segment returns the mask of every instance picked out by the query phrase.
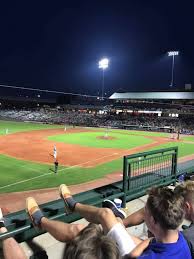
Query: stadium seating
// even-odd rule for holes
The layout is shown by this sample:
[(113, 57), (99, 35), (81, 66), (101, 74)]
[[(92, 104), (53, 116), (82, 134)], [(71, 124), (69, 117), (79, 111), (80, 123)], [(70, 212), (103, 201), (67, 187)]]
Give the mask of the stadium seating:
[(64, 111), (60, 110), (47, 110), (43, 109), (33, 110), (22, 110), (12, 109), (8, 110), (2, 109), (0, 111), (0, 119), (9, 119), (23, 121), (33, 121), (46, 123), (50, 123), (71, 125), (86, 126), (101, 127), (124, 128), (130, 129), (151, 130), (163, 130), (168, 132), (172, 129), (177, 128), (177, 125), (181, 126), (180, 133), (187, 134), (194, 134), (193, 126), (194, 120), (191, 116), (189, 120), (185, 117), (178, 118), (149, 116), (142, 115), (118, 114), (109, 114), (111, 113), (100, 114), (96, 111), (95, 113), (91, 113), (76, 111), (68, 110)]

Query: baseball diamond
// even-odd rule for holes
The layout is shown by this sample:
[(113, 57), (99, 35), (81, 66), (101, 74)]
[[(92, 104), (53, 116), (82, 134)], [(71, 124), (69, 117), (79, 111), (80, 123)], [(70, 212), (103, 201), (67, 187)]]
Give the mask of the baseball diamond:
[[(105, 182), (109, 182), (121, 179), (122, 173), (122, 156), (149, 150), (177, 146), (179, 147), (179, 159), (193, 159), (192, 154), (194, 146), (193, 137), (186, 136), (182, 136), (180, 140), (171, 140), (168, 133), (147, 132), (143, 131), (112, 129), (109, 130), (109, 138), (103, 138), (104, 130), (100, 128), (68, 127), (66, 131), (59, 125), (51, 125), (32, 123), (0, 121), (0, 128), (1, 132), (0, 141), (0, 169), (1, 175), (0, 194), (0, 199), (3, 203), (5, 199), (5, 193), (18, 193), (32, 190), (34, 193), (38, 189), (46, 193), (51, 193), (47, 188), (54, 188), (62, 182), (75, 186), (86, 183), (85, 186), (89, 187), (91, 183)], [(59, 164), (58, 175), (54, 174), (52, 151), (56, 144)], [(9, 128), (9, 134), (5, 134), (4, 128)], [(52, 196), (56, 189), (54, 189), (49, 199), (58, 198)]]

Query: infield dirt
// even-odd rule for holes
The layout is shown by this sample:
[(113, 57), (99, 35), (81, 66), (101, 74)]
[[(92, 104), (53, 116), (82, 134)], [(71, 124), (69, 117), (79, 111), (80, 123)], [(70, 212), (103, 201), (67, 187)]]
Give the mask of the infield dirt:
[[(53, 153), (53, 148), (56, 143), (46, 138), (49, 136), (60, 134), (72, 134), (82, 132), (87, 132), (90, 130), (82, 129), (72, 129), (65, 132), (61, 129), (50, 129), (48, 130), (38, 130), (26, 132), (21, 132), (4, 136), (0, 138), (0, 154), (3, 154), (19, 159), (36, 162), (49, 164), (53, 163), (52, 155)], [(78, 165), (81, 167), (91, 167), (111, 161), (123, 156), (124, 155), (129, 155), (135, 153), (140, 152), (148, 148), (150, 148), (169, 142), (168, 138), (155, 137), (149, 136), (145, 137), (153, 140), (153, 143), (147, 144), (126, 150), (113, 148), (103, 148), (89, 147), (72, 144), (57, 142), (58, 159), (61, 165), (68, 166), (73, 166)], [(133, 137), (138, 137), (137, 135)]]
[[(16, 133), (0, 137), (0, 154), (4, 154), (16, 158), (35, 162), (52, 164), (53, 159), (51, 156), (55, 142), (46, 139), (48, 136), (60, 134), (72, 134), (82, 132), (89, 132), (89, 129), (72, 129), (65, 132), (61, 129), (37, 130), (33, 131)], [(129, 155), (133, 153), (141, 152), (148, 148), (151, 148), (171, 141), (170, 139), (161, 137), (146, 136), (146, 138), (153, 139), (152, 143), (133, 148), (126, 150), (107, 148), (98, 148), (86, 147), (78, 145), (62, 143), (57, 142), (57, 146), (60, 164), (67, 166), (71, 166), (78, 165), (84, 167), (91, 167), (120, 158), (125, 155)], [(57, 187), (50, 189), (46, 189), (23, 192), (0, 194), (0, 206), (6, 209), (6, 211), (12, 212), (20, 210), (25, 208), (25, 198), (32, 196), (36, 199), (39, 204), (54, 200), (59, 198)], [(82, 184), (75, 185), (69, 187), (73, 194), (85, 191), (118, 181), (122, 179), (122, 172), (115, 172), (100, 179)], [(179, 159), (182, 162), (188, 160), (194, 159), (194, 155)], [(138, 135), (133, 136), (138, 138)], [(138, 134), (142, 136), (144, 134)], [(114, 141), (113, 139), (109, 141)]]

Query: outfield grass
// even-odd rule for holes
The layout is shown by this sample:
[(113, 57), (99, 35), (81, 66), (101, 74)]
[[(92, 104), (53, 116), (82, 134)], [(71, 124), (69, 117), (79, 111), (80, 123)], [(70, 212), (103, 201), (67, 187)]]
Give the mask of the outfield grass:
[(96, 129), (98, 129), (98, 131), (101, 131), (105, 133), (107, 130), (109, 134), (116, 132), (116, 133), (127, 134), (135, 135), (150, 136), (165, 137), (169, 137), (170, 135), (170, 133), (160, 132), (140, 131), (142, 130), (132, 130), (116, 129), (101, 128), (88, 128), (91, 130), (96, 131)]
[[(4, 155), (0, 155), (0, 193), (8, 192), (23, 191), (38, 189), (55, 187), (63, 183), (70, 185), (77, 184), (97, 179), (113, 172), (120, 171), (122, 174), (122, 158), (106, 163), (97, 166), (93, 168), (67, 167), (59, 166), (59, 171), (57, 175), (50, 171), (50, 166), (52, 170), (53, 165), (49, 166), (49, 165), (30, 162), (22, 160), (18, 160)], [(168, 136), (168, 134), (151, 132), (120, 130), (110, 130), (108, 134), (118, 139), (112, 140), (95, 139), (98, 136), (103, 136), (105, 129), (100, 129), (100, 132), (96, 132), (97, 129), (92, 129), (92, 132), (88, 133), (79, 133), (69, 134), (59, 135), (54, 137), (56, 141), (63, 141), (67, 143), (73, 143), (81, 145), (85, 144), (89, 146), (112, 148), (121, 148), (128, 149), (140, 145), (151, 143), (151, 140), (142, 136)], [(7, 127), (12, 132), (28, 131), (31, 130), (63, 127), (64, 126), (49, 125), (43, 124), (25, 123), (0, 121), (0, 134), (4, 132)], [(172, 141), (173, 142), (165, 144), (152, 148), (152, 150), (177, 146), (179, 147), (179, 157), (189, 155), (194, 153), (194, 144), (184, 143)], [(7, 185), (12, 185), (5, 188), (2, 188)], [(190, 142), (192, 137), (188, 137)], [(134, 136), (140, 134), (141, 136)]]
[(186, 141), (189, 141), (194, 142), (194, 136), (185, 136), (187, 137), (182, 137), (180, 138)]
[(132, 135), (118, 133), (116, 131), (112, 132), (109, 132), (108, 135), (110, 137), (116, 138), (112, 140), (103, 139), (99, 139), (99, 137), (103, 137), (105, 133), (99, 132), (85, 132), (69, 134), (62, 134), (48, 137), (49, 140), (52, 140), (56, 142), (61, 142), (73, 144), (77, 144), (83, 146), (102, 148), (113, 148), (126, 149), (130, 149), (139, 146), (151, 143), (153, 142), (153, 140), (146, 138), (142, 136), (135, 137)]
[[(104, 176), (113, 172), (120, 171), (122, 174), (122, 169), (123, 163), (122, 158), (106, 163), (99, 165), (93, 168), (69, 167), (60, 166), (58, 174), (56, 175), (51, 171), (49, 169), (54, 167), (48, 165), (29, 162), (23, 160), (19, 160), (2, 155), (0, 155), (0, 180), (0, 193), (8, 192), (23, 191), (31, 190), (36, 189), (49, 188), (56, 187), (62, 183), (66, 183), (68, 185), (77, 184), (98, 179)], [(179, 148), (179, 157), (189, 155), (194, 153), (194, 144), (190, 144), (180, 143), (170, 143), (158, 146), (149, 150), (165, 148), (176, 146), (180, 147)], [(11, 184), (15, 184), (9, 187), (3, 188), (2, 187)], [(19, 182), (24, 181), (26, 182)]]
[[(0, 193), (11, 192), (24, 191), (37, 189), (48, 188), (56, 187), (62, 183), (65, 183), (69, 185), (82, 183), (100, 178), (107, 174), (120, 170), (122, 171), (122, 159), (118, 159), (111, 162), (100, 165), (94, 168), (90, 168), (70, 167), (59, 166), (58, 173), (57, 175), (49, 169), (53, 169), (53, 166), (42, 164), (27, 162), (23, 160), (14, 159), (4, 155), (0, 155), (0, 170), (1, 174), (0, 179)], [(4, 188), (5, 185), (12, 185)]]
[[(145, 136), (149, 136), (164, 137), (169, 137), (170, 135), (170, 133), (156, 132), (148, 132), (144, 131), (128, 130), (117, 130), (116, 128), (116, 132), (124, 134), (123, 133), (123, 132), (130, 133), (132, 135), (137, 135), (141, 136), (139, 135)], [(113, 130), (115, 129), (111, 130), (111, 131), (115, 131)]]
[(6, 121), (0, 120), (0, 135), (5, 135), (6, 133), (6, 129), (8, 129), (8, 133), (10, 134), (11, 133), (27, 131), (35, 130), (48, 129), (57, 128), (61, 128), (65, 126), (57, 125), (53, 125), (37, 123), (20, 122), (10, 121)]
[(168, 148), (177, 146), (178, 148), (178, 156), (181, 157), (194, 154), (194, 144), (187, 143), (175, 142), (171, 142), (169, 143), (163, 144), (153, 148), (147, 150), (156, 150), (164, 148)]

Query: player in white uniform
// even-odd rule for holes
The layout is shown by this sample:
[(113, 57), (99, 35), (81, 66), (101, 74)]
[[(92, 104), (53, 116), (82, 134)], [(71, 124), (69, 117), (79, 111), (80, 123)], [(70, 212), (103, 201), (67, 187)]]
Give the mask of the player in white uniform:
[(53, 151), (53, 156), (56, 161), (57, 158), (57, 149), (55, 145)]

